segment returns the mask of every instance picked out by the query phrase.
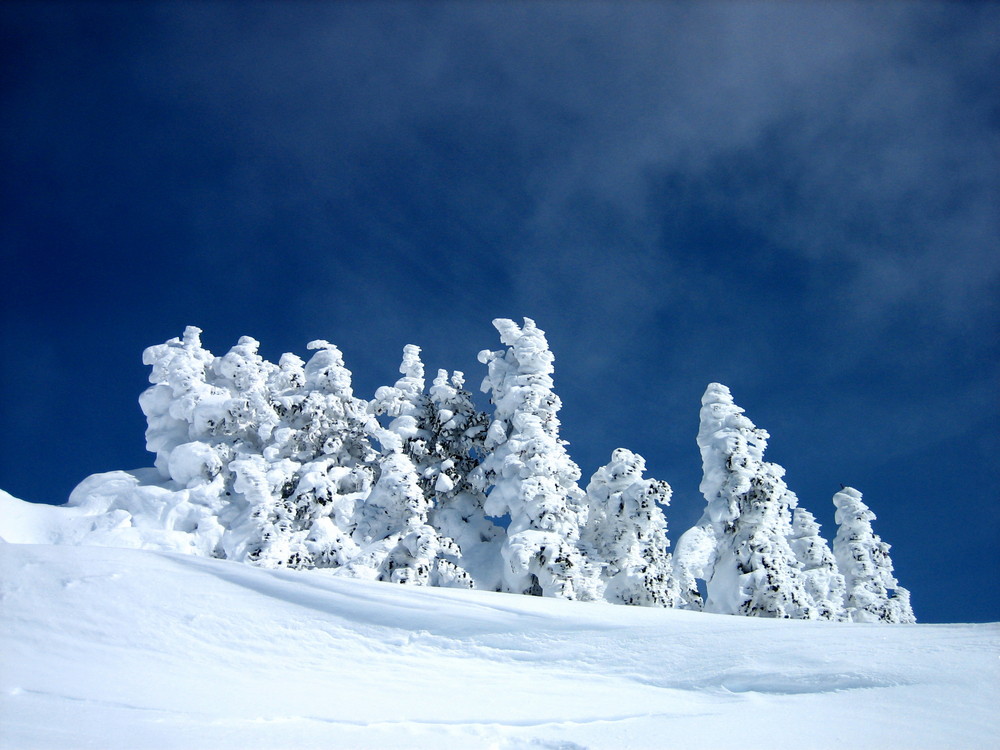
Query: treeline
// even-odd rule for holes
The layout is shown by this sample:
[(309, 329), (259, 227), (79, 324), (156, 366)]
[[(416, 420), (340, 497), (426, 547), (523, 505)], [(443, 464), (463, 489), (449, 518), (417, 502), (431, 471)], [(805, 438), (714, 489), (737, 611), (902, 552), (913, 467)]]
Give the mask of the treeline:
[(857, 491), (847, 487), (834, 496), (839, 528), (831, 548), (783, 480), (784, 469), (763, 459), (768, 435), (745, 416), (724, 385), (710, 384), (702, 401), (699, 441), (703, 460), (706, 512), (671, 553), (664, 513), (672, 494), (666, 481), (644, 477), (645, 459), (621, 447), (582, 486), (581, 473), (558, 436), (560, 400), (552, 388), (553, 357), (543, 332), (531, 321), (494, 320), (503, 348), (480, 352), (492, 414), (478, 410), (460, 372), (438, 371), (428, 388), (418, 346), (405, 346), (397, 382), (378, 388), (371, 401), (356, 397), (340, 351), (328, 341), (311, 341), (309, 362), (285, 353), (275, 365), (258, 355), (258, 342), (248, 336), (219, 358), (202, 346), (198, 328), (143, 352), (152, 384), (139, 399), (147, 420), (147, 448), (156, 454), (157, 477), (122, 481), (122, 471), (91, 477), (78, 488), (70, 502), (83, 505), (99, 497), (119, 525), (155, 527), (189, 551), (274, 568), (326, 568), (345, 575), (409, 584), (477, 588), (516, 593), (756, 616), (874, 622), (914, 622), (908, 594), (894, 579), (888, 546), (871, 529), (872, 514)]

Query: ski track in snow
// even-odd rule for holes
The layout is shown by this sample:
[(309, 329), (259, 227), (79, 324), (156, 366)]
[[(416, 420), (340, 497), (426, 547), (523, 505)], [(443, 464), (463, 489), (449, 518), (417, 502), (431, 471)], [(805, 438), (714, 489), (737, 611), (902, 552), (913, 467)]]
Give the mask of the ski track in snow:
[(267, 571), (230, 562), (139, 550), (87, 547), (0, 544), (0, 747), (5, 748), (349, 748), (476, 748), (517, 749), (782, 747), (963, 748), (996, 746), (1000, 738), (1000, 630), (996, 624), (889, 626), (763, 620), (465, 591), (411, 587), (345, 578), (318, 571)]

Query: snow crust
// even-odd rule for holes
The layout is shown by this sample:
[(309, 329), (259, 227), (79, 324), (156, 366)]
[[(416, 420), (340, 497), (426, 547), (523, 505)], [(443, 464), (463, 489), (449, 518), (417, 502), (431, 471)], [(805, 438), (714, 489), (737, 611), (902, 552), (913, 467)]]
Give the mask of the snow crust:
[[(326, 570), (271, 570), (203, 557), (109, 547), (0, 544), (0, 746), (7, 748), (239, 748), (428, 748), (563, 748), (838, 748), (978, 748), (994, 746), (1000, 734), (1000, 627), (996, 624), (899, 626), (742, 618), (659, 608), (627, 607), (467, 590), (414, 587), (333, 576)], [(46, 536), (48, 528), (45, 512), (19, 515), (8, 501), (1, 512), (4, 536)]]

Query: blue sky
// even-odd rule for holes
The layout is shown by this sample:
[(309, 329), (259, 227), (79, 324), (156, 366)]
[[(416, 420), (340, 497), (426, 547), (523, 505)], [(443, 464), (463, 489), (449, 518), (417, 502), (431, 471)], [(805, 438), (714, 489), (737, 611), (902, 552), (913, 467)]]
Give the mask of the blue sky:
[(207, 3), (7, 3), (0, 5), (0, 125), (2, 316), (0, 487), (28, 500), (58, 502), (88, 473), (149, 465), (137, 397), (147, 382), (140, 351), (198, 324), (206, 345), (219, 355), (248, 333), (272, 360), (322, 337), (341, 346), (361, 397), (395, 380), (403, 344), (419, 344), (428, 368), (462, 369), (475, 390), (484, 373), (476, 352), (499, 346), (492, 318), (531, 316), (547, 333), (554, 352), (565, 437), (586, 478), (620, 445), (644, 454), (651, 473), (676, 489), (668, 515), (674, 540), (701, 514), (697, 434), (699, 399), (708, 382), (723, 381), (755, 422), (773, 434), (767, 458), (786, 467), (788, 484), (833, 536), (832, 496), (842, 482), (862, 490), (923, 621), (1000, 620), (998, 582), (998, 302), (1000, 298), (1000, 5), (980, 3)]

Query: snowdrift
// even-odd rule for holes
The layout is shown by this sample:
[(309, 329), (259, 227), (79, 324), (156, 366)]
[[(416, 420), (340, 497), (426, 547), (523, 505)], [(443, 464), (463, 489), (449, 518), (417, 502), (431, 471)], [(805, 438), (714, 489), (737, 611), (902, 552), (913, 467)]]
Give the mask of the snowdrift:
[(1000, 737), (1000, 628), (996, 624), (895, 626), (771, 620), (392, 584), (332, 576), (322, 571), (271, 571), (226, 561), (144, 550), (38, 544), (0, 544), (3, 607), (0, 634), (0, 746), (7, 748), (297, 748), (721, 748), (962, 748), (994, 746)]

